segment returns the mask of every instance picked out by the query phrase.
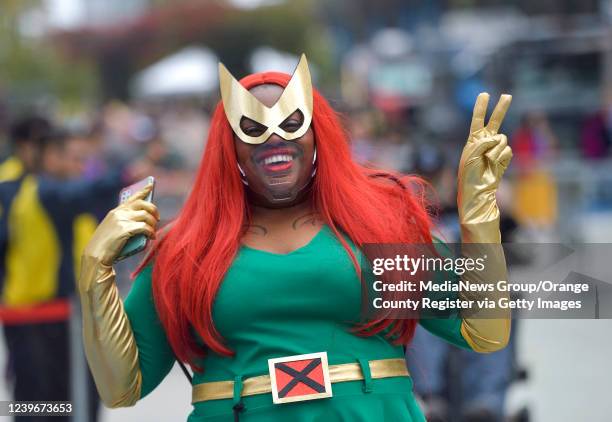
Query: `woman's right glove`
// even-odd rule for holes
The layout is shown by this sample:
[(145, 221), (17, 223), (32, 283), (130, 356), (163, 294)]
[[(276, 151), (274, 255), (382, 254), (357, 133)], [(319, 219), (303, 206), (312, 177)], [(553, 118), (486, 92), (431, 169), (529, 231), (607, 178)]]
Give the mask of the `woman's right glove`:
[(97, 228), (82, 255), (80, 276), (77, 283), (82, 309), (84, 346), (87, 359), (102, 401), (108, 407), (122, 407), (134, 405), (140, 399), (142, 378), (139, 367), (137, 345), (115, 283), (115, 272), (111, 266), (129, 238), (138, 234), (144, 234), (151, 238), (155, 237), (155, 227), (160, 218), (157, 209), (153, 204), (143, 200), (153, 187), (148, 184), (144, 189), (136, 193), (125, 202), (109, 212)]

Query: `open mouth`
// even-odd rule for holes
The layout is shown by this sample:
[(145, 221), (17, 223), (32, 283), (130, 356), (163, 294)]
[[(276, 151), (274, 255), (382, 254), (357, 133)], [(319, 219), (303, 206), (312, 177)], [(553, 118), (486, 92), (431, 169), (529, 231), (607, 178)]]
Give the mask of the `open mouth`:
[(290, 171), (294, 164), (294, 159), (298, 156), (297, 152), (292, 149), (286, 148), (274, 148), (265, 151), (257, 155), (255, 162), (263, 169), (266, 174), (273, 176), (281, 176), (286, 174)]

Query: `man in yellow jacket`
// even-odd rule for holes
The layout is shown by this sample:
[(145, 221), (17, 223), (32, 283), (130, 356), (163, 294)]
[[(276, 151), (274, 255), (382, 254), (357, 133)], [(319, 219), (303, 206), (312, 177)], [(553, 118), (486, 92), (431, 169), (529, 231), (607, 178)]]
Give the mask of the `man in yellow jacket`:
[[(114, 205), (120, 188), (133, 180), (125, 168), (112, 171), (95, 180), (60, 180), (45, 164), (45, 158), (54, 152), (61, 152), (65, 142), (64, 136), (52, 128), (44, 118), (28, 117), (13, 124), (10, 136), (14, 154), (0, 166), (0, 315), (9, 352), (10, 366), (14, 381), (14, 400), (48, 400), (61, 401), (70, 399), (70, 373), (69, 320), (71, 313), (70, 298), (74, 292), (75, 268), (74, 256), (81, 254), (74, 249), (82, 245), (86, 235), (96, 225), (89, 212), (104, 210)], [(95, 420), (95, 406), (91, 407), (89, 420)], [(40, 416), (36, 421), (45, 420)], [(83, 230), (88, 224), (91, 228)]]

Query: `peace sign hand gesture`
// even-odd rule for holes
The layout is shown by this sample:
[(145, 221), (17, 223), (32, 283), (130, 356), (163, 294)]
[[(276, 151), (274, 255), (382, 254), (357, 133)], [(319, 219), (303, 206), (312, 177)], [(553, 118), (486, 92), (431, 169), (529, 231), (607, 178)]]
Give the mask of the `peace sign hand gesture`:
[(511, 95), (502, 95), (487, 125), (484, 125), (489, 97), (488, 93), (481, 93), (478, 97), (475, 104), (469, 137), (462, 153), (458, 173), (458, 209), (463, 243), (500, 243), (499, 222), (499, 211), (496, 201), (496, 191), (502, 177), (512, 158), (512, 152), (508, 144), (506, 136), (498, 132), (512, 99)]

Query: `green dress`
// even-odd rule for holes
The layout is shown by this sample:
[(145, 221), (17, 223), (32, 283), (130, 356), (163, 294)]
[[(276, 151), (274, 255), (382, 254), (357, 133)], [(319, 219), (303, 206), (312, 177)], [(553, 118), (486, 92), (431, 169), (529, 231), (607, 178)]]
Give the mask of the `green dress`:
[[(215, 325), (236, 356), (229, 358), (209, 352), (202, 362), (204, 373), (195, 373), (193, 384), (234, 379), (239, 375), (243, 379), (268, 373), (268, 358), (327, 351), (329, 365), (356, 362), (360, 359), (372, 360), (404, 357), (403, 347), (393, 345), (381, 336), (359, 337), (349, 332), (359, 317), (361, 306), (361, 286), (349, 256), (329, 227), (325, 226), (308, 244), (288, 254), (276, 254), (242, 246), (224, 279), (218, 292), (213, 309)], [(426, 421), (416, 402), (410, 376), (370, 380), (370, 388), (364, 389), (364, 380), (332, 384), (333, 398), (274, 405), (270, 393), (243, 397), (245, 409), (240, 415), (240, 421), (247, 422), (291, 421), (296, 422), (365, 421)], [(124, 304), (137, 342), (143, 383), (141, 393), (143, 397), (153, 390), (169, 372), (175, 360), (156, 312), (151, 293), (151, 265), (139, 274)], [(233, 421), (233, 399), (196, 402), (187, 422), (214, 421)], [(431, 332), (463, 348), (470, 348), (460, 333), (461, 318), (421, 320), (421, 324)]]

